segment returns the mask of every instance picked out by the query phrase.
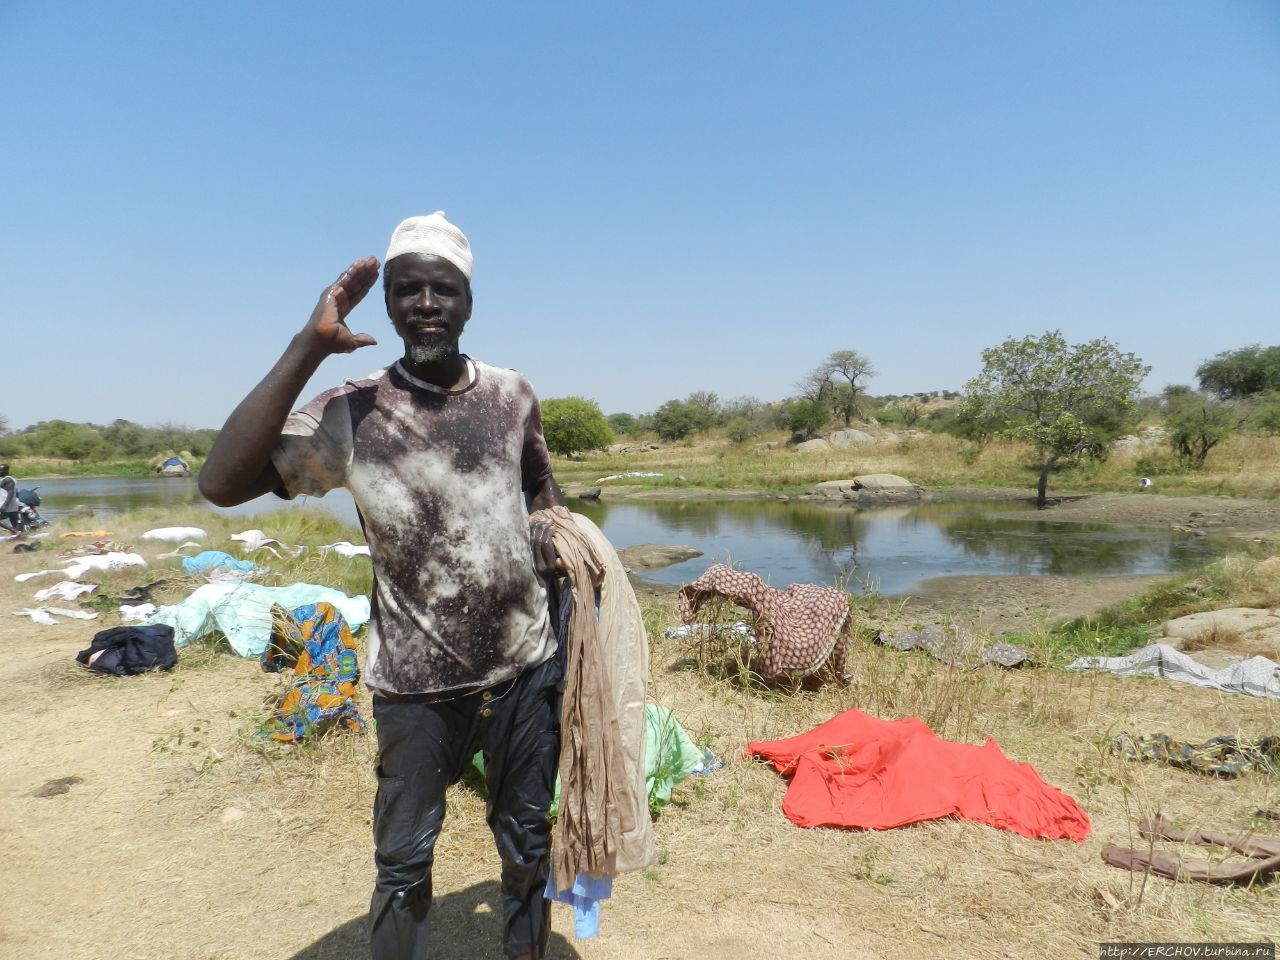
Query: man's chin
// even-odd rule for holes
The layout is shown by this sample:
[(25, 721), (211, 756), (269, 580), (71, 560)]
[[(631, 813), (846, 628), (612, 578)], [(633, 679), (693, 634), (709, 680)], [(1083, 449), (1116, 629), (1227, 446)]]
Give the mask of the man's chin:
[(414, 364), (427, 365), (432, 365), (455, 359), (459, 354), (457, 343), (415, 343), (408, 346), (408, 357)]

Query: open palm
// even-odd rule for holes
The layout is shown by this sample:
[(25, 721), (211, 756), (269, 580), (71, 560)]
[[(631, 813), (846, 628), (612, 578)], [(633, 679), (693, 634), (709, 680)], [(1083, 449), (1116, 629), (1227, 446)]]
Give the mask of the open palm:
[(323, 292), (308, 322), (307, 331), (330, 353), (348, 353), (365, 346), (376, 344), (376, 339), (367, 333), (352, 333), (346, 323), (346, 318), (372, 287), (378, 278), (379, 264), (375, 257), (366, 257), (352, 263), (331, 286)]

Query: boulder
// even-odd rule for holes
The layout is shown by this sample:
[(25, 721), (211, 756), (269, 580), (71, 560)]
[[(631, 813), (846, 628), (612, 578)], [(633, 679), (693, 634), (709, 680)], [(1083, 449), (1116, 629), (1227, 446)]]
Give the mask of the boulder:
[(1143, 453), (1168, 446), (1168, 435), (1166, 429), (1160, 426), (1155, 426), (1144, 429), (1137, 434), (1122, 437), (1114, 442), (1113, 447), (1114, 452), (1136, 454)]
[(578, 499), (590, 501), (596, 501), (600, 499), (602, 491), (602, 487), (591, 487), (577, 494)]
[(816, 438), (797, 444), (795, 447), (796, 452), (806, 453), (815, 452), (823, 452), (831, 449), (831, 445), (826, 439), (820, 438)]
[(1200, 647), (1226, 648), (1260, 654), (1271, 659), (1280, 659), (1280, 616), (1268, 610), (1251, 608), (1227, 608), (1222, 610), (1202, 612), (1167, 621), (1163, 626), (1166, 642), (1180, 650), (1187, 644)]
[(844, 429), (831, 434), (827, 439), (832, 446), (838, 448), (846, 448), (858, 444), (873, 443), (875, 438), (866, 432), (854, 429)]
[(828, 481), (818, 484), (800, 497), (805, 500), (842, 501), (861, 503), (897, 503), (920, 500), (923, 494), (923, 488), (900, 476), (888, 474), (870, 474), (843, 480)]
[(652, 569), (664, 567), (701, 556), (703, 552), (688, 546), (680, 545), (644, 544), (620, 549), (618, 553), (625, 566), (630, 569), (640, 568), (645, 569)]

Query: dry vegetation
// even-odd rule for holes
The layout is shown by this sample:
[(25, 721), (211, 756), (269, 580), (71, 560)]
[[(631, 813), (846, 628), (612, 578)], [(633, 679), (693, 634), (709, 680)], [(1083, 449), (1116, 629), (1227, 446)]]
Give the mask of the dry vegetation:
[[(660, 864), (619, 881), (596, 941), (572, 941), (570, 917), (558, 907), (552, 956), (594, 958), (756, 957), (765, 943), (789, 956), (1095, 957), (1097, 942), (1115, 940), (1255, 940), (1276, 934), (1280, 885), (1222, 889), (1131, 875), (1102, 864), (1098, 852), (1106, 844), (1140, 845), (1136, 821), (1159, 811), (1180, 826), (1209, 825), (1229, 832), (1260, 827), (1256, 811), (1280, 809), (1280, 780), (1256, 773), (1231, 782), (1115, 757), (1107, 746), (1120, 733), (1164, 732), (1192, 741), (1223, 733), (1253, 738), (1277, 731), (1280, 704), (1167, 683), (1039, 669), (1012, 672), (947, 666), (921, 653), (896, 653), (872, 644), (865, 628), (855, 642), (851, 685), (787, 691), (764, 689), (745, 680), (740, 652), (700, 650), (662, 635), (676, 620), (671, 597), (643, 594), (652, 651), (650, 697), (673, 710), (695, 740), (727, 761), (725, 768), (682, 784), (657, 822)], [(6, 616), (0, 634), (11, 654), (10, 694), (5, 700), (0, 848), (7, 870), (0, 898), (0, 956), (79, 958), (344, 958), (362, 955), (362, 918), (372, 880), (369, 828), (374, 740), (371, 734), (338, 736), (302, 750), (263, 745), (252, 737), (277, 679), (214, 647), (186, 650), (174, 673), (119, 680), (91, 678), (69, 664), (98, 624), (39, 627)], [(884, 718), (920, 715), (945, 737), (971, 743), (990, 738), (1079, 800), (1094, 821), (1088, 842), (1036, 842), (986, 827), (946, 820), (881, 833), (798, 829), (779, 812), (785, 785), (769, 767), (742, 759), (746, 742), (795, 735), (852, 706)], [(439, 957), (464, 958), (496, 956), (497, 863), (476, 788), (464, 783), (451, 792), (449, 821), (437, 854)], [(275, 578), (367, 585), (367, 563), (334, 559), (273, 564)], [(291, 514), (255, 523), (286, 542), (320, 543), (350, 535), (321, 519)], [(10, 610), (29, 601), (30, 588), (11, 579), (44, 556), (0, 554), (0, 591)], [(144, 578), (167, 581), (161, 596), (174, 600), (194, 585), (173, 573), (177, 561), (160, 561)], [(1236, 586), (1275, 587), (1255, 562), (1231, 576)], [(240, 525), (165, 513), (164, 523), (198, 520), (218, 538)], [(64, 777), (80, 777), (63, 794), (37, 796), (43, 786)], [(159, 520), (157, 513), (116, 532), (125, 539)], [(117, 573), (105, 586), (122, 589), (139, 579)], [(859, 611), (863, 628), (873, 627), (882, 610)], [(1205, 575), (1204, 584), (1227, 584), (1221, 571)]]
[[(739, 445), (708, 433), (686, 444), (660, 445), (658, 450), (594, 455), (583, 461), (557, 461), (556, 474), (562, 480), (589, 484), (600, 477), (632, 471), (662, 472), (662, 478), (628, 479), (625, 484), (648, 489), (748, 489), (790, 493), (822, 481), (870, 473), (896, 473), (933, 490), (954, 487), (1011, 487), (1033, 492), (1039, 465), (1030, 446), (1010, 440), (979, 445), (944, 434), (901, 432), (886, 440), (823, 452), (799, 454), (785, 447), (785, 434), (770, 435)], [(1224, 440), (1200, 471), (1178, 472), (1163, 448), (1143, 454), (1114, 452), (1105, 463), (1088, 462), (1054, 471), (1049, 488), (1050, 496), (1082, 490), (1132, 493), (1138, 476), (1154, 474), (1160, 493), (1280, 498), (1280, 437), (1241, 433)], [(1153, 473), (1151, 460), (1164, 465), (1168, 472)], [(757, 451), (764, 441), (778, 442), (778, 447)]]

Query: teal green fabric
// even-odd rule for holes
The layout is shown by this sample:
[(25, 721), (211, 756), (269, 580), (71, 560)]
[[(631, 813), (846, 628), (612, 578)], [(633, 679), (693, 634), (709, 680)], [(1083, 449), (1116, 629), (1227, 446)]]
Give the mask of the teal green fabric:
[[(645, 746), (646, 788), (650, 810), (655, 813), (670, 802), (672, 789), (691, 774), (704, 769), (705, 755), (695, 745), (669, 709), (653, 704), (646, 704), (646, 742)], [(550, 813), (553, 818), (558, 810), (561, 785), (557, 776)], [(485, 771), (482, 753), (475, 753), (471, 764), (481, 775)]]
[(704, 764), (704, 753), (697, 748), (669, 709), (648, 703), (645, 710), (646, 718), (646, 789), (651, 811), (655, 812), (670, 803), (672, 788), (695, 772), (702, 771)]

